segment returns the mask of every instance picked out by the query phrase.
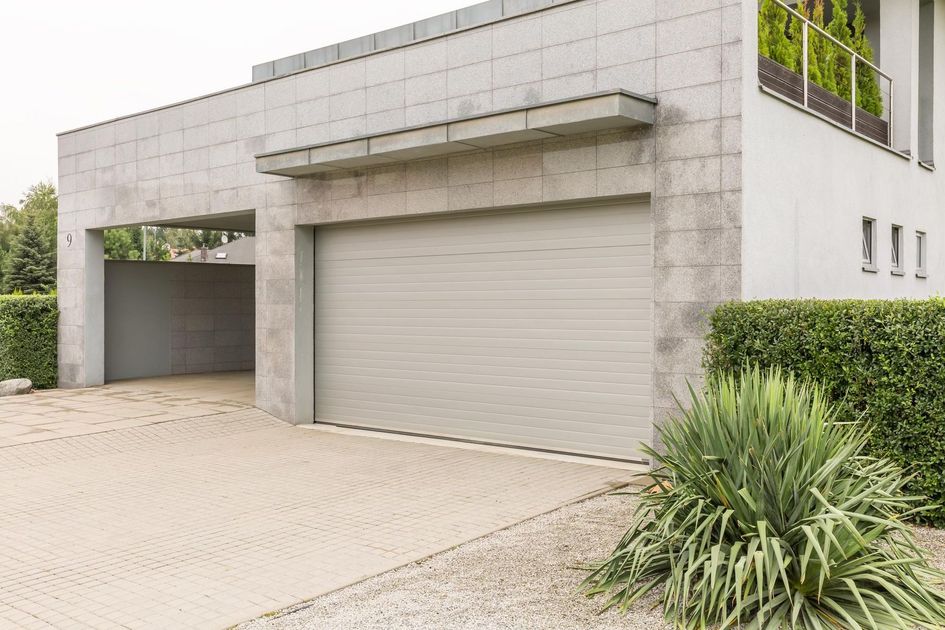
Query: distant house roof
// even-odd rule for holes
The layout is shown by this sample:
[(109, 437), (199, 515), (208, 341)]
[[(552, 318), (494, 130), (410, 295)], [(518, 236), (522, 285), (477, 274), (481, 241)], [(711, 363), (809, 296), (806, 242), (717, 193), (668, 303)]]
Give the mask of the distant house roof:
[[(208, 250), (206, 262), (222, 264), (255, 264), (255, 237), (248, 236), (224, 244), (216, 248)], [(171, 262), (202, 262), (199, 248), (173, 258)]]

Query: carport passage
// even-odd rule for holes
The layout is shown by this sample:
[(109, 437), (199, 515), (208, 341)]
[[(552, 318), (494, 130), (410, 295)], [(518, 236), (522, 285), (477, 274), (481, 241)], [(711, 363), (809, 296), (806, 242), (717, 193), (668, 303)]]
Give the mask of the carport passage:
[(0, 626), (21, 627), (223, 627), (291, 604), (447, 548), (630, 478), (630, 471), (440, 446), (349, 435), (287, 425), (249, 406), (233, 412), (0, 449), (0, 503), (0, 536), (7, 542), (0, 557)]

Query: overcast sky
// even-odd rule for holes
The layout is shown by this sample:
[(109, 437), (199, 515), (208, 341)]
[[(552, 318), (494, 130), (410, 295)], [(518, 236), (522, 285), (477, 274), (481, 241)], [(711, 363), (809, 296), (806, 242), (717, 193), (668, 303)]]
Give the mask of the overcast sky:
[(229, 0), (153, 0), (149, 2), (121, 0), (43, 0), (38, 2), (0, 0), (0, 202), (17, 203), (31, 183), (57, 179), (56, 133), (249, 82), (255, 64), (378, 31), (475, 3), (475, 0)]

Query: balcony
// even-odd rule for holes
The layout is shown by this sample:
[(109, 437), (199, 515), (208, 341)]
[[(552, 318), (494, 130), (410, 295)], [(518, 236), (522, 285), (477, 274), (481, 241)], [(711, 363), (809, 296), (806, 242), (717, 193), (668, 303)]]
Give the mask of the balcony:
[[(828, 25), (824, 25), (822, 5), (809, 2), (798, 2), (799, 11), (780, 0), (762, 0), (759, 11), (759, 41), (758, 74), (761, 88), (859, 135), (889, 148), (893, 147), (892, 126), (893, 79), (872, 62), (872, 49), (864, 34), (865, 18), (859, 11), (851, 24), (847, 24), (846, 15), (834, 16)], [(813, 16), (805, 7), (815, 6)], [(848, 41), (843, 41), (832, 33), (838, 34)]]

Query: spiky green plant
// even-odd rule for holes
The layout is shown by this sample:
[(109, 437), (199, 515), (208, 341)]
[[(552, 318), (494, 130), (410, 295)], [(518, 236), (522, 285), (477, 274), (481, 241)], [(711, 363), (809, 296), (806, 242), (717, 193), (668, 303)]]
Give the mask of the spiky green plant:
[(651, 474), (655, 483), (643, 492), (631, 526), (611, 556), (592, 571), (583, 584), (589, 595), (606, 594), (606, 606), (625, 610), (649, 592), (661, 589), (665, 618), (680, 629), (719, 627), (830, 629), (945, 628), (945, 593), (937, 589), (945, 575), (929, 566), (905, 521), (922, 508), (922, 498), (903, 495), (904, 476), (894, 464), (862, 455), (867, 434), (861, 425), (840, 423), (817, 386), (799, 382), (775, 369), (746, 368), (739, 375), (725, 375), (709, 383), (703, 395), (692, 390), (690, 405), (660, 430), (666, 453), (645, 449), (660, 467)]

